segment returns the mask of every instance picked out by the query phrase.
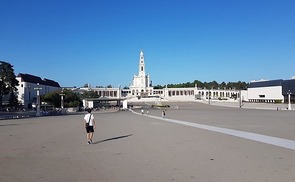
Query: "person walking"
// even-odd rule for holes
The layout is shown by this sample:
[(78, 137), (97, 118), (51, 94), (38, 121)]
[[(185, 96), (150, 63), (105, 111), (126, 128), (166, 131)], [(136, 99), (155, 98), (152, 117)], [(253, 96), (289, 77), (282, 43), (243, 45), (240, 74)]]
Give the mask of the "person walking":
[(91, 114), (91, 110), (92, 111), (89, 107), (87, 110), (88, 113), (84, 116), (84, 122), (86, 130), (86, 132), (87, 144), (91, 144), (92, 142), (93, 135), (95, 127), (96, 127), (93, 114)]
[(165, 110), (163, 110), (162, 113), (162, 118), (165, 118), (166, 112), (165, 114)]

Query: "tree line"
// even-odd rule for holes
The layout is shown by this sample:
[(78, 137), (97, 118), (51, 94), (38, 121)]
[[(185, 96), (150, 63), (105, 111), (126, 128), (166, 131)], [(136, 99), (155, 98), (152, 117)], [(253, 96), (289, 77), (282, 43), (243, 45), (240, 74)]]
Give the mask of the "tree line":
[[(247, 85), (249, 85), (245, 82), (240, 81), (236, 82), (229, 82), (227, 83), (223, 82), (219, 83), (215, 81), (207, 82), (202, 82), (198, 80), (194, 80), (196, 81), (183, 83), (175, 84), (167, 84), (167, 88), (181, 88), (196, 87), (204, 89), (235, 89), (240, 90), (247, 89)], [(166, 85), (157, 85), (153, 87), (156, 89), (162, 89), (166, 87)]]

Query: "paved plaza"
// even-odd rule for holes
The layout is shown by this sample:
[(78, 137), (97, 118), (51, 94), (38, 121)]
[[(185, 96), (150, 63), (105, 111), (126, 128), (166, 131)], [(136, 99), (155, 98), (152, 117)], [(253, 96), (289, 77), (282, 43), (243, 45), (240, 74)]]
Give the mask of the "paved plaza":
[(38, 117), (10, 120), (0, 120), (0, 140), (1, 144), (0, 157), (0, 181), (26, 181), (30, 182), (45, 181), (63, 181), (140, 182), (166, 182), (170, 181), (201, 182), (248, 182), (259, 181), (276, 182), (280, 181), (289, 182), (295, 182), (295, 111), (291, 111), (271, 109), (258, 109), (216, 106), (217, 104), (210, 105), (194, 102), (169, 102), (170, 108), (166, 108), (166, 117), (162, 119), (160, 109), (144, 109), (144, 115), (141, 114), (141, 109), (134, 109), (134, 113), (129, 111), (105, 112), (94, 112), (97, 124), (93, 144), (87, 145), (83, 122), (84, 113), (72, 115)]

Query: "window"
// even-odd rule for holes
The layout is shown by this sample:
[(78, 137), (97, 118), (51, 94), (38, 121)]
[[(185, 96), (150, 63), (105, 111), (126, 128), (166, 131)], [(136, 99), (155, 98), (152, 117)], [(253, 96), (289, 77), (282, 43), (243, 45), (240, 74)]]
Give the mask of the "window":
[(259, 95), (259, 98), (265, 98), (265, 95)]

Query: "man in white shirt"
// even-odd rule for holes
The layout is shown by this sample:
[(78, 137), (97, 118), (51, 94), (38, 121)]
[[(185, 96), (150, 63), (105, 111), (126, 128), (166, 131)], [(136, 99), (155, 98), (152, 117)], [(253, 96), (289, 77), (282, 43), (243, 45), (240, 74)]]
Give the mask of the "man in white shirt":
[(84, 117), (84, 121), (86, 130), (87, 144), (91, 144), (92, 143), (93, 133), (94, 133), (95, 123), (93, 114), (91, 114), (92, 109), (91, 111), (90, 107), (87, 111), (88, 112)]

